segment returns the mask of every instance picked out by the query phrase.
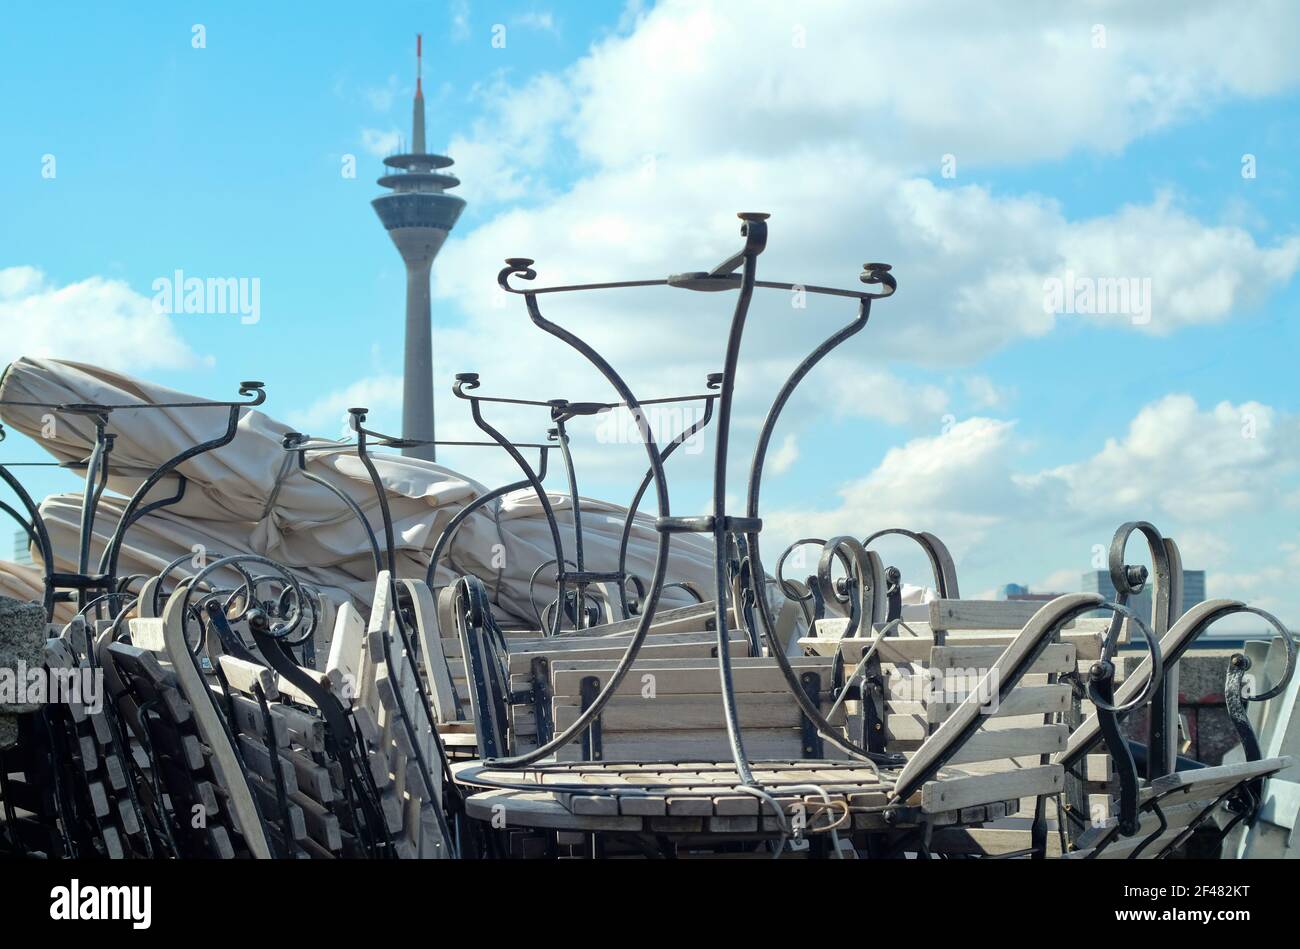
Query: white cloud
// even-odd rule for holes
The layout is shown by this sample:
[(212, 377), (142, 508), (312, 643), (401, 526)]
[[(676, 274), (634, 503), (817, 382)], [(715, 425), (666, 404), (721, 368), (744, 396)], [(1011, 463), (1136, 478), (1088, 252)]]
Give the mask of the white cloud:
[(853, 361), (845, 360), (842, 369), (835, 369), (839, 362), (829, 367), (827, 384), (836, 410), (844, 416), (867, 418), (918, 428), (936, 428), (942, 424), (949, 408), (950, 395), (940, 387), (926, 384), (915, 385), (905, 382), (890, 372), (852, 365)]
[[(1031, 0), (993, 5), (927, 3), (904, 0), (878, 6), (866, 17), (856, 2), (827, 2), (793, 8), (780, 0), (702, 4), (692, 0), (669, 0), (643, 16), (633, 34), (602, 42), (573, 70), (573, 83), (583, 91), (579, 141), (605, 165), (618, 165), (669, 146), (677, 157), (763, 152), (785, 161), (798, 156), (808, 140), (868, 148), (877, 158), (910, 166), (936, 166), (944, 153), (956, 154), (960, 164), (993, 161), (1021, 163), (1064, 155), (1078, 148), (1112, 152), (1135, 138), (1231, 96), (1261, 96), (1296, 83), (1300, 70), (1285, 38), (1300, 28), (1300, 12), (1285, 0), (1259, 5), (1246, 17), (1231, 9), (1167, 0), (1131, 8), (1102, 5), (1054, 9), (1049, 17)], [(1094, 48), (1093, 26), (1100, 21), (1106, 28), (1106, 47)], [(618, 126), (623, 135), (601, 135)]]
[(510, 25), (525, 29), (548, 33), (557, 37), (560, 33), (559, 26), (553, 13), (549, 10), (541, 11), (536, 10), (510, 17)]
[(770, 470), (775, 474), (780, 474), (789, 470), (799, 458), (799, 450), (796, 436), (792, 433), (786, 436), (777, 450), (771, 455), (770, 464)]
[[(1295, 604), (1291, 586), (1294, 576), (1293, 572), (1272, 564), (1255, 571), (1213, 574), (1207, 575), (1207, 597), (1220, 597), (1241, 600), (1252, 606), (1280, 615), (1280, 619), (1291, 628), (1295, 629), (1294, 614)], [(1225, 619), (1225, 624), (1239, 628), (1243, 626), (1261, 626), (1263, 622), (1252, 619), (1238, 619), (1231, 621)]]
[(462, 42), (470, 37), (470, 6), (467, 0), (450, 0), (449, 9), (451, 23), (450, 32), (451, 38), (456, 42)]
[(1203, 412), (1190, 395), (1171, 395), (1143, 408), (1130, 424), (1125, 438), (1108, 440), (1102, 450), (1085, 461), (1054, 468), (1036, 479), (1063, 484), (1068, 504), (1078, 509), (1100, 514), (1139, 510), (1188, 522), (1219, 521), (1243, 512), (1279, 507), (1287, 480), (1300, 469), (1300, 423), (1254, 401), (1235, 405), (1225, 401)]
[(510, 87), (501, 73), (474, 89), (473, 97), (487, 116), (474, 122), (468, 135), (455, 135), (448, 146), (449, 154), (455, 158), (462, 185), (458, 190), (468, 201), (498, 204), (513, 203), (526, 198), (529, 205), (552, 194), (552, 188), (546, 181), (545, 172), (557, 153), (561, 127), (574, 108), (573, 90), (558, 77), (547, 73), (534, 77), (521, 90)]
[(362, 146), (367, 152), (376, 157), (382, 158), (397, 152), (401, 142), (401, 133), (395, 128), (384, 130), (369, 128), (363, 128), (360, 139)]
[(375, 87), (370, 87), (364, 90), (363, 94), (366, 100), (374, 110), (381, 113), (390, 111), (396, 98), (401, 90), (401, 84), (396, 74), (390, 74), (383, 86)]
[[(1013, 423), (985, 418), (965, 419), (937, 436), (916, 438), (888, 452), (866, 477), (842, 484), (838, 506), (830, 510), (787, 509), (763, 514), (771, 536), (767, 557), (775, 557), (783, 545), (799, 536), (850, 533), (860, 536), (889, 525), (934, 531), (949, 545), (962, 574), (997, 583), (1043, 576), (1033, 590), (1074, 590), (1097, 545), (1108, 546), (1114, 529), (1125, 520), (1147, 519), (1179, 543), (1187, 569), (1207, 569), (1213, 596), (1232, 596), (1285, 612), (1284, 619), (1300, 618), (1300, 600), (1284, 581), (1282, 563), (1300, 564), (1291, 523), (1276, 517), (1300, 477), (1300, 417), (1256, 402), (1218, 404), (1202, 410), (1190, 396), (1174, 394), (1143, 407), (1128, 425), (1125, 437), (1109, 439), (1099, 450), (1069, 464), (1027, 473), (1015, 462), (1026, 446)], [(1287, 540), (1270, 541), (1281, 527), (1287, 529)]]
[(1150, 205), (1125, 207), (1114, 215), (1080, 223), (1062, 231), (1058, 249), (1063, 263), (1067, 263), (1076, 273), (1098, 278), (1150, 279), (1152, 300), (1149, 321), (1137, 325), (1161, 336), (1186, 325), (1221, 322), (1241, 308), (1256, 304), (1271, 290), (1291, 279), (1300, 263), (1300, 237), (1289, 238), (1270, 248), (1261, 248), (1243, 228), (1234, 225), (1206, 226), (1175, 207), (1171, 196), (1163, 193)]
[(1014, 450), (1013, 423), (983, 417), (960, 421), (936, 436), (916, 438), (888, 451), (878, 466), (867, 477), (844, 484), (839, 490), (840, 506), (830, 511), (800, 510), (765, 513), (764, 520), (772, 534), (788, 541), (809, 534), (831, 536), (848, 532), (861, 537), (881, 527), (899, 526), (936, 531), (958, 558), (985, 539), (988, 531), (1000, 525), (1020, 504), (1024, 490), (1014, 482), (1010, 463)]
[(112, 369), (136, 372), (152, 369), (191, 368), (211, 361), (200, 358), (178, 334), (174, 319), (155, 310), (151, 298), (135, 291), (124, 281), (94, 276), (62, 286), (53, 284), (40, 269), (26, 265), (0, 269), (0, 361), (6, 363), (21, 356), (49, 357), (88, 362)]
[[(1280, 4), (1240, 22), (1232, 34), (1260, 46), (1258, 54), (1222, 44), (1228, 15), (1166, 2), (1158, 15), (1115, 9), (1057, 12), (1046, 29), (1030, 8), (945, 7), (941, 17), (923, 3), (898, 4), (882, 19), (860, 16), (853, 4), (824, 3), (792, 15), (785, 4), (683, 3), (628, 9), (632, 32), (608, 36), (565, 72), (537, 75), (514, 88), (501, 75), (482, 89), (488, 115), (451, 144), (466, 198), (480, 206), (509, 201), (511, 207), (447, 246), (442, 255), (439, 294), (458, 299), (479, 321), (495, 323), (493, 273), (506, 253), (537, 257), (542, 280), (622, 278), (709, 267), (736, 249), (736, 209), (772, 211), (771, 236), (759, 273), (775, 279), (852, 286), (864, 259), (892, 262), (901, 290), (875, 309), (870, 327), (840, 354), (873, 353), (874, 366), (859, 357), (854, 369), (879, 371), (880, 358), (943, 367), (969, 362), (1020, 339), (1045, 335), (1063, 322), (1100, 321), (1117, 331), (1165, 334), (1185, 326), (1223, 321), (1291, 279), (1300, 265), (1300, 236), (1265, 246), (1239, 225), (1202, 223), (1167, 193), (1091, 219), (1071, 220), (1050, 198), (998, 194), (964, 180), (965, 170), (996, 164), (1027, 164), (1081, 150), (1110, 151), (1224, 98), (1266, 94), (1300, 81), (1300, 67), (1286, 53), (1278, 26), (1300, 12)], [(563, 302), (574, 329), (585, 334), (610, 325), (610, 305), (618, 307), (620, 332), (608, 339), (619, 368), (666, 356), (665, 338), (690, 346), (702, 335), (701, 307), (665, 304), (662, 294)], [(1151, 320), (1045, 313), (1044, 281), (1065, 275), (1151, 279)], [(818, 333), (838, 318), (828, 302), (793, 314), (771, 293), (761, 296), (745, 342), (757, 359), (790, 352), (791, 331)], [(945, 153), (957, 156), (957, 180), (931, 182)], [(968, 390), (975, 409), (1001, 405), (997, 392)], [(658, 346), (635, 324), (637, 314), (654, 315)], [(1092, 25), (1106, 25), (1107, 46), (1092, 48)], [(932, 412), (941, 393), (929, 391), (917, 411)]]
[(967, 398), (974, 408), (982, 410), (1005, 408), (1015, 397), (1015, 388), (1011, 386), (1000, 386), (984, 375), (971, 375), (963, 378), (962, 382)]
[[(355, 407), (364, 407), (371, 410), (368, 426), (377, 427), (383, 424), (382, 418), (400, 418), (403, 382), (400, 375), (383, 374), (361, 379), (319, 397), (305, 409), (289, 413), (287, 421), (301, 431), (320, 437), (331, 438), (349, 437), (347, 409)], [(389, 434), (399, 434), (395, 429)]]

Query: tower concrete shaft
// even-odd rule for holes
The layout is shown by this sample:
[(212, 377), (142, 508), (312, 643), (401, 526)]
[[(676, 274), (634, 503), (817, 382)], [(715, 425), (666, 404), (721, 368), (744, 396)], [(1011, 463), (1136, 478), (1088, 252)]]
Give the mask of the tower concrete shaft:
[[(402, 437), (431, 442), (435, 437), (430, 278), (432, 263), (466, 204), (463, 199), (444, 192), (460, 183), (456, 177), (436, 171), (453, 164), (452, 159), (425, 151), (425, 117), (421, 70), (421, 41), (417, 36), (417, 82), (413, 113), (412, 152), (385, 157), (384, 164), (395, 171), (380, 178), (378, 184), (391, 190), (371, 202), (407, 267), (402, 432)], [(404, 454), (436, 461), (436, 449), (432, 444), (404, 448)]]

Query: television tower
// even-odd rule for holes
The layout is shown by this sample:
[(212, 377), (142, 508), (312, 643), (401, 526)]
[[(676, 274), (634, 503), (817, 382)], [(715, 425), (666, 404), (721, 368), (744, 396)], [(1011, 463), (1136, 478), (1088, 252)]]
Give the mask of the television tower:
[[(370, 202), (402, 257), (406, 268), (406, 309), (402, 437), (431, 441), (435, 438), (430, 296), (430, 273), (433, 260), (467, 203), (461, 198), (444, 192), (460, 183), (456, 177), (436, 172), (453, 164), (452, 158), (426, 152), (424, 97), (422, 93), (422, 39), (417, 34), (417, 81), (414, 100), (411, 152), (385, 157), (384, 164), (394, 170), (378, 179), (378, 185), (391, 190)], [(435, 445), (404, 448), (403, 454), (436, 461)]]

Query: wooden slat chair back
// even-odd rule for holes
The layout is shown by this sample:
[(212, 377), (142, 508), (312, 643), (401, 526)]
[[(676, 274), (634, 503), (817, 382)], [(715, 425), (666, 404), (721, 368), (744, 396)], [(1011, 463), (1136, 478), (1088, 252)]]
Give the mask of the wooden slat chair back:
[[(559, 636), (517, 635), (505, 639), (506, 655), (498, 657), (510, 695), (501, 697), (506, 721), (494, 725), (514, 754), (531, 750), (558, 732), (552, 711), (554, 693), (551, 672), (553, 663), (560, 660), (617, 660), (623, 656), (639, 621), (634, 619), (565, 633)], [(708, 661), (717, 657), (717, 635), (713, 628), (713, 605), (706, 603), (657, 613), (638, 655), (638, 662), (674, 658)], [(470, 685), (462, 638), (441, 638), (440, 649), (459, 712), (457, 724), (439, 728), (450, 747), (467, 744), (471, 736), (463, 726), (472, 723), (477, 731), (486, 726), (476, 720), (475, 691)], [(454, 588), (446, 588), (440, 596), (438, 610), (438, 625), (453, 634), (458, 629), (452, 612)], [(737, 657), (749, 656), (749, 642), (735, 623), (729, 625), (730, 655)], [(475, 746), (482, 746), (482, 735), (475, 735)]]
[[(885, 693), (886, 751), (913, 751), (948, 717), (1019, 634), (1022, 626), (1009, 627), (1022, 612), (1018, 610), (1006, 628), (937, 628), (932, 621), (909, 621), (891, 630), (876, 649)], [(1037, 659), (1014, 694), (990, 712), (996, 720), (988, 729), (1033, 728), (1048, 724), (1042, 717), (1069, 711), (1072, 691), (1068, 683), (1049, 681), (1078, 670), (1099, 656), (1106, 620), (1085, 618), (1070, 623)], [(817, 623), (817, 636), (798, 640), (808, 654), (842, 656), (846, 677), (852, 673), (873, 641), (870, 636), (838, 639), (846, 620), (824, 620)], [(1038, 744), (1026, 745), (1026, 755), (1043, 753)], [(1048, 741), (1051, 752), (1062, 750)]]
[(182, 588), (170, 596), (160, 619), (130, 619), (129, 624), (133, 645), (151, 653), (159, 665), (174, 676), (175, 688), (191, 710), (196, 735), (205, 747), (212, 771), (223, 791), (224, 805), (228, 810), (235, 829), (243, 838), (251, 855), (256, 858), (272, 857), (272, 847), (262, 815), (261, 802), (255, 799), (260, 790), (249, 774), (235, 736), (222, 717), (206, 679), (189, 652), (182, 621), (182, 606), (185, 596)]
[[(168, 821), (171, 842), (181, 856), (226, 858), (247, 853), (240, 831), (242, 824), (230, 805), (211, 750), (199, 728), (190, 703), (180, 689), (169, 659), (141, 646), (112, 641), (98, 655), (105, 672), (106, 686), (134, 736), (138, 766), (152, 778), (146, 789), (154, 808)], [(155, 790), (161, 790), (163, 798), (155, 797)]]
[[(638, 659), (591, 728), (556, 755), (561, 760), (648, 761), (731, 761), (731, 752), (723, 712), (717, 660), (703, 655), (697, 658)], [(832, 745), (823, 742), (804, 719), (775, 660), (744, 656), (742, 638), (733, 653), (732, 668), (736, 706), (747, 754), (754, 760), (790, 760), (843, 757)], [(571, 725), (599, 692), (616, 666), (616, 659), (561, 659), (551, 661), (553, 725), (557, 733)], [(832, 660), (820, 656), (790, 660), (810, 699), (826, 710), (831, 702)]]
[[(509, 721), (515, 749), (522, 751), (537, 747), (541, 720), (540, 737), (548, 740), (572, 722), (554, 718), (553, 702), (556, 695), (552, 670), (557, 662), (588, 661), (614, 663), (626, 652), (631, 634), (616, 634), (605, 637), (534, 640), (521, 640), (510, 643), (507, 662), (512, 696), (516, 699), (509, 708)], [(669, 659), (688, 659), (716, 666), (717, 636), (716, 632), (650, 632), (644, 641), (637, 657), (637, 664)], [(742, 630), (729, 629), (729, 655), (736, 659), (749, 655), (749, 641)]]
[[(610, 643), (627, 643), (637, 627), (639, 620), (631, 619), (578, 630), (567, 631), (557, 636), (545, 636), (536, 630), (504, 630), (509, 651), (534, 652), (551, 648), (579, 648), (589, 640), (606, 640)], [(456, 633), (456, 623), (451, 611), (454, 588), (447, 587), (440, 591), (436, 621), (441, 633), (441, 649), (448, 667), (452, 687), (461, 704), (461, 721), (472, 721), (472, 711), (469, 707), (469, 688), (460, 639)], [(713, 606), (711, 602), (658, 612), (647, 634), (646, 647), (653, 645), (651, 639), (668, 635), (709, 633), (716, 641)], [(739, 626), (733, 610), (729, 617), (729, 630), (734, 631)]]
[[(189, 685), (200, 696), (205, 691), (209, 704), (194, 715), (197, 721), (207, 718), (204, 735), (228, 736), (230, 753), (215, 758), (218, 784), (227, 799), (236, 799), (227, 782), (244, 786), (262, 818), (264, 833), (276, 856), (327, 858), (371, 855), (358, 835), (367, 819), (355, 807), (359, 792), (356, 781), (363, 776), (381, 828), (371, 824), (364, 832), (371, 841), (387, 832), (397, 856), (439, 855), (440, 847), (429, 842), (428, 796), (410, 773), (408, 752), (397, 747), (405, 733), (396, 727), (392, 713), (392, 693), (400, 687), (406, 693), (408, 709), (416, 715), (413, 687), (404, 681), (405, 664), (390, 676), (386, 666), (372, 662), (364, 637), (350, 636), (347, 626), (355, 614), (349, 609), (341, 611), (335, 627), (344, 626), (345, 635), (333, 642), (324, 672), (298, 667), (292, 656), (282, 651), (275, 671), (264, 655), (239, 646), (236, 656), (223, 651), (219, 637), (208, 635), (206, 661), (221, 677), (200, 677)], [(161, 617), (130, 620), (131, 636), (175, 668), (181, 594), (171, 595)], [(341, 751), (354, 740), (358, 728), (371, 747), (359, 757)], [(356, 652), (348, 656), (348, 640)]]
[[(351, 683), (341, 696), (368, 750), (365, 759), (395, 851), (399, 857), (441, 859), (451, 852), (436, 812), (443, 807), (442, 763), (432, 725), (454, 715), (454, 695), (440, 646), (432, 596), (423, 581), (392, 580), (387, 570), (378, 573), (369, 617), (363, 627), (359, 615), (341, 610), (325, 673), (332, 686), (338, 679)], [(427, 777), (420, 767), (421, 759), (427, 767)]]
[[(942, 599), (903, 609), (910, 617), (890, 631), (877, 650), (884, 693), (882, 729), (886, 751), (912, 752), (935, 731), (978, 682), (981, 675), (1044, 604), (1035, 602)], [(1061, 727), (1073, 728), (1083, 719), (1074, 687), (1065, 679), (1071, 672), (1084, 672), (1098, 658), (1109, 619), (1085, 616), (1067, 623), (1015, 690), (994, 709), (969, 755), (985, 747), (1004, 747), (999, 742), (1019, 742), (1022, 753), (966, 764), (966, 770), (989, 773), (1038, 767), (1044, 754), (1061, 751)], [(1014, 816), (991, 815), (988, 827), (975, 832), (945, 831), (935, 842), (958, 852), (987, 853), (1027, 850), (1037, 800), (1028, 796), (1009, 810)], [(855, 669), (872, 640), (868, 636), (839, 640), (846, 620), (819, 620), (814, 636), (799, 641), (807, 652), (827, 655), (838, 651), (844, 662), (846, 677)], [(850, 736), (865, 742), (863, 705), (850, 702)], [(1049, 835), (1055, 835), (1056, 799), (1045, 801), (1045, 819)], [(1105, 772), (1107, 760), (1103, 754), (1091, 762), (1094, 771)], [(1096, 794), (1095, 804), (1110, 800), (1104, 793)], [(1104, 774), (1098, 791), (1105, 791)]]
[[(1077, 664), (1077, 644), (1059, 642), (1060, 626), (1105, 601), (1093, 594), (1070, 594), (1041, 605), (1005, 648), (998, 644), (931, 647), (932, 669), (958, 668), (950, 663), (961, 662), (964, 669), (987, 669), (973, 689), (950, 709), (945, 701), (939, 725), (930, 732), (928, 704), (922, 724), (925, 734), (895, 781), (895, 801), (910, 802), (919, 790), (921, 811), (927, 815), (959, 814), (962, 809), (995, 803), (1053, 797), (1064, 789), (1064, 768), (1038, 757), (1065, 748), (1068, 726), (1058, 721), (1068, 699), (1068, 686), (1034, 679), (1072, 672)], [(1028, 726), (1003, 727), (1000, 723), (1020, 716), (1032, 716)], [(1029, 757), (1029, 765), (1017, 768), (1017, 760)]]
[(107, 696), (97, 695), (91, 672), (85, 662), (89, 629), (80, 615), (66, 625), (46, 622), (44, 609), (36, 602), (24, 604), (9, 600), (15, 627), (9, 630), (10, 663), (21, 659), (32, 670), (42, 663), (49, 676), (44, 691), (28, 693), (23, 702), (0, 706), (5, 711), (24, 713), (17, 719), (18, 744), (0, 752), (0, 796), (3, 800), (6, 837), (18, 852), (53, 858), (119, 858), (151, 855), (142, 815), (133, 796), (128, 769), (129, 745), (120, 739), (117, 716)]
[(1186, 841), (1198, 827), (1217, 820), (1221, 806), (1246, 785), (1282, 771), (1292, 763), (1288, 756), (1179, 772), (1155, 779), (1140, 790), (1138, 810), (1139, 825), (1137, 834), (1123, 837), (1116, 823), (1091, 827), (1077, 840), (1077, 849), (1066, 855), (1073, 859), (1156, 859), (1167, 857)]

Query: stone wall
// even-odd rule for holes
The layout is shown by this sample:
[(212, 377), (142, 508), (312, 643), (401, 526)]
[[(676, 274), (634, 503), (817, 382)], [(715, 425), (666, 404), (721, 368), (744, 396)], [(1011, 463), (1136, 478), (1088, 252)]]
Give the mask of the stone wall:
[[(1229, 658), (1237, 649), (1207, 649), (1190, 651), (1179, 662), (1179, 711), (1186, 725), (1190, 747), (1180, 753), (1209, 765), (1218, 765), (1227, 751), (1239, 744), (1239, 739), (1226, 713), (1223, 693)], [(1146, 741), (1147, 713), (1143, 710), (1129, 718), (1125, 724), (1125, 731), (1132, 739)]]

